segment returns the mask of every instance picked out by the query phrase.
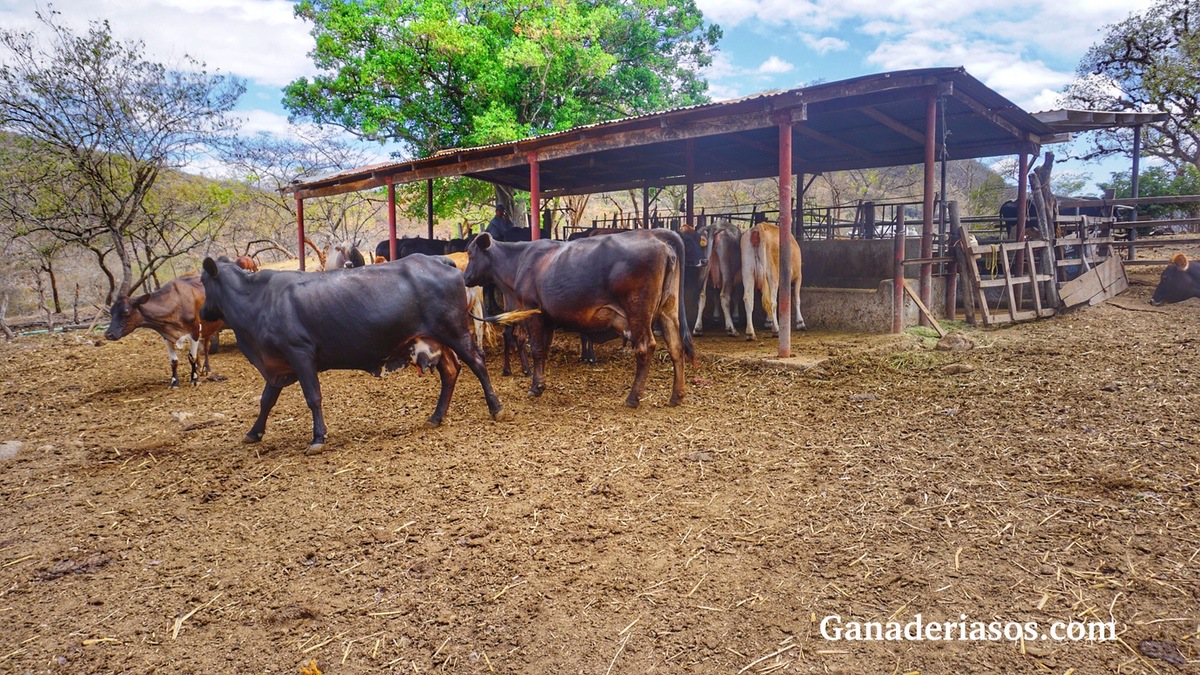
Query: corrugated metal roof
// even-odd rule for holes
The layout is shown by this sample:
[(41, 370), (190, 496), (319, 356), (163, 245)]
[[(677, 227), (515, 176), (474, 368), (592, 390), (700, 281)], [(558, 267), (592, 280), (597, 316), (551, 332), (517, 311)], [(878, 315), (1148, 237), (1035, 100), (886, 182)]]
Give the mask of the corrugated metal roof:
[[(632, 173), (644, 181), (677, 179), (682, 170), (679, 165), (682, 143), (665, 131), (688, 125), (726, 124), (733, 132), (714, 126), (712, 133), (696, 132), (690, 138), (727, 167), (697, 181), (759, 176), (764, 170), (763, 162), (743, 157), (730, 148), (717, 147), (722, 137), (746, 147), (768, 147), (774, 140), (755, 130), (773, 126), (764, 115), (781, 110), (808, 110), (802, 130), (817, 138), (800, 153), (807, 170), (833, 170), (847, 166), (883, 166), (919, 162), (921, 146), (911, 140), (924, 129), (924, 102), (918, 96), (935, 85), (950, 90), (945, 118), (951, 120), (947, 147), (965, 157), (1009, 154), (1015, 147), (1054, 141), (1056, 130), (1015, 105), (958, 67), (894, 71), (780, 91), (763, 92), (732, 100), (706, 103), (596, 123), (509, 142), (442, 151), (426, 158), (371, 165), (292, 183), (284, 192), (298, 192), (302, 197), (331, 194), (444, 175), (467, 175), (527, 190), (528, 182), (525, 154), (536, 151), (542, 159), (543, 188), (553, 192), (612, 186), (617, 176)], [(896, 133), (898, 127), (845, 113), (857, 102), (886, 111), (896, 121), (911, 128), (907, 140)], [(622, 147), (619, 139), (639, 136)], [(858, 142), (861, 152), (846, 153)]]

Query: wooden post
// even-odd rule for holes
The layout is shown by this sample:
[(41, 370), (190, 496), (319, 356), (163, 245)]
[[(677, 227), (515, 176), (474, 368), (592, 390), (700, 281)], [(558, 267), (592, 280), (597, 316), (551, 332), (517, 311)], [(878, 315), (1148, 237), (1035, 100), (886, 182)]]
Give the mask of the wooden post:
[(968, 242), (967, 233), (961, 223), (957, 202), (949, 202), (947, 206), (952, 238), (956, 240), (952, 250), (956, 260), (955, 267), (959, 277), (963, 280), (962, 286), (963, 304), (967, 321), (971, 326), (976, 326), (975, 290), (973, 282), (972, 270), (967, 266), (975, 264), (973, 255), (967, 256), (966, 249)]
[(790, 113), (777, 122), (779, 134), (779, 202), (780, 216), (778, 226), (780, 236), (779, 249), (779, 282), (777, 307), (779, 336), (778, 347), (778, 358), (787, 358), (791, 356), (792, 292), (790, 277), (792, 263), (790, 253), (793, 239), (792, 222), (792, 128)]
[(686, 225), (695, 229), (696, 226), (694, 215), (694, 187), (693, 178), (695, 171), (695, 139), (687, 139), (685, 143), (686, 163), (686, 177), (687, 177), (685, 206), (686, 214)]
[[(1018, 194), (1017, 203), (1017, 220), (1015, 241), (1020, 242), (1024, 241), (1026, 237), (1028, 205), (1028, 176), (1030, 168), (1030, 155), (1022, 151), (1019, 157)], [(1016, 276), (1024, 275), (1025, 261), (1025, 251), (1018, 251), (1016, 255)], [(1023, 287), (1017, 289), (1015, 300), (1019, 307), (1010, 307), (1011, 312), (1017, 312), (1023, 302)], [(1002, 254), (1007, 256), (1007, 252)], [(1043, 223), (1043, 227), (1047, 225)]]
[(876, 221), (875, 206), (874, 202), (864, 202), (861, 207), (863, 210), (864, 234), (864, 239), (872, 239), (876, 238)]
[[(935, 187), (936, 139), (936, 127), (938, 100), (935, 93), (929, 93), (926, 103), (924, 173), (923, 218), (920, 257), (924, 259), (932, 258), (933, 221)], [(921, 299), (927, 306), (931, 303), (932, 263), (922, 263), (920, 267), (919, 282), (919, 294)], [(928, 325), (923, 316), (920, 325)]]
[[(1131, 196), (1137, 199), (1140, 195), (1140, 160), (1142, 136), (1142, 124), (1134, 126), (1134, 135), (1131, 180)], [(1129, 242), (1137, 241), (1137, 231), (1135, 227), (1127, 229)], [(1127, 255), (1127, 260), (1134, 260), (1137, 246), (1129, 245)], [(1137, 219), (1137, 207), (1135, 204), (1133, 214), (1135, 222)]]
[(429, 178), (426, 182), (426, 201), (427, 223), (428, 239), (434, 239), (434, 220), (433, 197), (433, 180)]
[(305, 257), (306, 257), (303, 201), (301, 197), (296, 196), (297, 226), (298, 237), (299, 267), (299, 271), (305, 271)]
[(536, 153), (532, 152), (528, 154), (528, 158), (530, 169), (530, 214), (531, 240), (536, 240), (540, 239), (540, 200), (541, 196), (540, 191), (540, 167)]
[(893, 316), (892, 333), (900, 333), (902, 329), (902, 320), (904, 289), (905, 227), (903, 205), (897, 207), (893, 252), (893, 262), (894, 266), (893, 275)]
[(397, 254), (397, 229), (396, 206), (396, 192), (394, 183), (389, 182), (387, 194), (388, 206), (389, 259), (391, 261), (396, 260)]

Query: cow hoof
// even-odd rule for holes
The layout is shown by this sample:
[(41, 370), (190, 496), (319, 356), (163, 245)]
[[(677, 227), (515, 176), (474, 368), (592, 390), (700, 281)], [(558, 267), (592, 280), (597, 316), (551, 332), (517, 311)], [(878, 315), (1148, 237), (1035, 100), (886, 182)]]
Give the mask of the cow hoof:
[(678, 397), (673, 396), (669, 399), (668, 403), (669, 407), (678, 407), (683, 401), (683, 397), (682, 395)]
[(737, 330), (731, 329), (727, 329), (725, 334), (729, 337), (736, 337), (738, 334)]
[(505, 377), (509, 377), (513, 376), (513, 374), (511, 370), (502, 370), (501, 376)]
[(698, 328), (697, 328), (692, 331), (693, 336), (702, 336), (703, 334), (703, 330)]
[(259, 443), (262, 439), (262, 434), (247, 433), (243, 438), (242, 441), (245, 444), (252, 444)]
[(178, 380), (173, 379), (170, 383), (169, 388), (173, 389), (177, 389), (179, 387), (179, 383)]
[(513, 413), (507, 410), (502, 410), (498, 411), (492, 415), (492, 419), (497, 422), (507, 422), (512, 421), (514, 417)]
[(802, 331), (806, 331), (807, 327), (805, 323), (801, 322), (795, 326), (795, 330)]
[(325, 448), (325, 442), (314, 442), (309, 445), (304, 452), (304, 456), (310, 456), (319, 454), (323, 452)]
[(625, 404), (627, 407), (635, 409), (639, 407), (640, 401), (636, 398), (631, 397), (626, 399)]
[(430, 419), (423, 424), (421, 428), (426, 430), (438, 428), (441, 424), (441, 422)]
[(746, 341), (752, 342), (756, 339), (754, 334), (747, 334), (746, 339)]
[(531, 387), (528, 391), (528, 395), (532, 397), (540, 397), (543, 393), (545, 389), (545, 385), (541, 386), (535, 386)]

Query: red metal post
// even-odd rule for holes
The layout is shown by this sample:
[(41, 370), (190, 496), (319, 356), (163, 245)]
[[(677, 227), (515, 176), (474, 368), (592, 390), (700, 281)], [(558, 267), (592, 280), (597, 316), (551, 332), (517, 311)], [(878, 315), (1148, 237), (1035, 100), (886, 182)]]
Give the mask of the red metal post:
[(433, 198), (433, 179), (427, 179), (426, 192), (427, 225), (428, 239), (434, 239), (434, 221)]
[(303, 200), (298, 194), (296, 198), (297, 228), (299, 248), (298, 247), (299, 257), (299, 271), (305, 271), (305, 262), (306, 250), (304, 224)]
[(536, 240), (540, 239), (540, 202), (541, 198), (540, 189), (540, 168), (536, 153), (530, 153), (527, 155), (530, 168), (530, 187), (531, 239)]
[(396, 195), (394, 183), (389, 183), (387, 195), (388, 205), (388, 221), (389, 243), (389, 260), (394, 261), (397, 255), (397, 230), (396, 207)]
[(688, 139), (685, 141), (686, 167), (686, 175), (687, 179), (686, 190), (686, 221), (687, 226), (695, 228), (696, 224), (694, 214), (694, 187), (693, 178), (695, 171), (695, 143), (694, 139)]
[[(936, 134), (937, 107), (938, 103), (936, 92), (930, 92), (926, 103), (923, 220), (920, 256), (925, 259), (932, 258), (933, 223), (935, 190)], [(919, 294), (922, 301), (928, 308), (931, 304), (932, 286), (932, 263), (924, 263), (920, 265), (919, 284)], [(922, 314), (921, 325), (929, 325)]]
[(897, 206), (893, 252), (893, 312), (892, 333), (900, 333), (902, 329), (904, 289), (904, 262), (905, 257), (906, 227), (904, 219), (903, 206)]
[(791, 247), (793, 239), (792, 226), (792, 125), (789, 113), (786, 118), (777, 122), (779, 133), (779, 206), (780, 214), (778, 226), (780, 236), (779, 247), (778, 328), (779, 329), (778, 358), (787, 358), (791, 356), (792, 297), (791, 280)]

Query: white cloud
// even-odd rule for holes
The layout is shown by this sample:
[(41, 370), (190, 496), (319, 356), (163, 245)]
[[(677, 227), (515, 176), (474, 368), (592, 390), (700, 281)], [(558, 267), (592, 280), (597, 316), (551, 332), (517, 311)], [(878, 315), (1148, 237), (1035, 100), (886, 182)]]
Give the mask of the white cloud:
[(845, 50), (849, 45), (846, 41), (830, 36), (818, 38), (811, 35), (801, 33), (800, 38), (804, 44), (817, 53), (823, 55), (829, 52)]
[(943, 66), (965, 66), (968, 72), (1017, 104), (1027, 108), (1048, 90), (1059, 90), (1073, 79), (1073, 73), (1054, 70), (1039, 60), (1024, 58), (1021, 52), (1010, 47), (981, 40), (965, 39), (946, 29), (927, 29), (910, 32), (896, 39), (884, 41), (867, 57), (867, 61), (885, 70), (894, 70)]
[(286, 116), (264, 110), (244, 110), (235, 112), (235, 116), (242, 119), (241, 133), (247, 136), (262, 132), (278, 136), (292, 136), (296, 131), (296, 126), (289, 123)]
[[(85, 29), (88, 21), (107, 19), (116, 37), (143, 40), (150, 58), (171, 66), (179, 66), (185, 54), (206, 64), (208, 69), (236, 75), (266, 86), (281, 86), (298, 77), (317, 72), (306, 54), (312, 43), (307, 24), (292, 16), (293, 4), (287, 0), (55, 0), (52, 8), (61, 13), (57, 20), (77, 31)], [(42, 32), (43, 28), (34, 17), (34, 6), (26, 0), (0, 0), (0, 26)]]
[(794, 70), (795, 66), (789, 62), (785, 61), (774, 55), (772, 55), (760, 65), (755, 72), (759, 74), (780, 74), (789, 72)]

